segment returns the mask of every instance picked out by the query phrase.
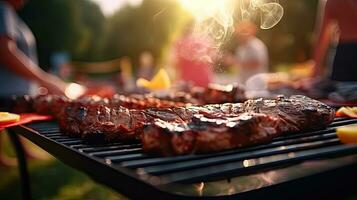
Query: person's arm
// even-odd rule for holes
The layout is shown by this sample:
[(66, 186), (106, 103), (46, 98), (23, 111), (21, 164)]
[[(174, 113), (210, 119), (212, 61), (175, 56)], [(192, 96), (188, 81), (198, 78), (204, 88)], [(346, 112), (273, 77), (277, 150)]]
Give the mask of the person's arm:
[(318, 76), (322, 74), (322, 70), (323, 60), (326, 54), (331, 38), (332, 31), (331, 30), (333, 25), (332, 21), (331, 12), (331, 3), (328, 1), (323, 12), (323, 15), (321, 23), (320, 29), (317, 40), (315, 45), (315, 49), (313, 55), (313, 59), (315, 63), (314, 71), (313, 75), (314, 77)]
[(36, 82), (42, 86), (47, 88), (50, 93), (55, 94), (59, 94), (64, 95), (67, 84), (57, 77), (47, 73), (44, 71), (28, 58), (23, 52), (18, 49), (16, 44), (13, 40), (6, 36), (0, 36), (0, 63), (4, 63), (1, 65), (7, 67), (11, 71), (26, 79)]

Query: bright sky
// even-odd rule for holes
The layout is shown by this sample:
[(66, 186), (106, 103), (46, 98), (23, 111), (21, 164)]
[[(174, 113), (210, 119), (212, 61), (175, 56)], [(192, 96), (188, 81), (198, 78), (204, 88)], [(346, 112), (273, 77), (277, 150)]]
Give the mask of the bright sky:
[(114, 12), (127, 4), (133, 5), (133, 6), (141, 4), (143, 0), (91, 0), (96, 3), (100, 6), (100, 7), (104, 14), (104, 15), (109, 16), (114, 13)]

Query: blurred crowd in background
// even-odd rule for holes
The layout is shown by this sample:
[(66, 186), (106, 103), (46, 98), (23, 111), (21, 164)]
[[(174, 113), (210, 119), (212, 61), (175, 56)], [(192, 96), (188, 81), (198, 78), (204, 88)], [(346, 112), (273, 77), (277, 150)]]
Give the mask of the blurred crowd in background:
[[(183, 36), (185, 30), (192, 19), (190, 15), (176, 0), (157, 0), (143, 1), (138, 5), (126, 5), (109, 16), (105, 16), (97, 4), (89, 0), (51, 0), (45, 1), (33, 0), (28, 2), (19, 14), (33, 32), (36, 38), (40, 66), (46, 70), (55, 73), (65, 80), (95, 83), (114, 81), (116, 87), (121, 87), (121, 83), (130, 81), (124, 86), (130, 88), (136, 78), (141, 77), (150, 79), (158, 68), (163, 67), (167, 68), (173, 78), (178, 77), (177, 71), (171, 69), (175, 63), (179, 65), (180, 60), (172, 61), (174, 52)], [(266, 52), (267, 62), (264, 71), (285, 71), (306, 66), (306, 61), (310, 58), (313, 41), (315, 20), (318, 4), (318, 0), (287, 1), (283, 0), (279, 3), (284, 7), (285, 13), (280, 23), (272, 29), (266, 30), (257, 30), (257, 36), (270, 52)], [(231, 66), (238, 65), (226, 55), (224, 59), (216, 59), (211, 72), (203, 71), (209, 79), (224, 82), (236, 81), (240, 68)], [(237, 56), (237, 35), (233, 34), (218, 51), (229, 55)], [(240, 20), (238, 9), (235, 15), (236, 23)], [(200, 80), (199, 85), (205, 85), (207, 81)], [(196, 69), (191, 69), (193, 73), (198, 73)]]
[[(304, 94), (317, 99), (330, 99), (342, 102), (357, 101), (357, 27), (354, 22), (357, 17), (357, 0), (300, 0), (296, 1), (280, 0), (279, 2), (284, 9), (284, 15), (280, 22), (271, 29), (261, 30), (258, 22), (253, 20), (242, 20), (239, 5), (235, 8), (233, 32), (217, 46), (212, 38), (194, 34), (195, 23), (191, 15), (178, 0), (143, 0), (134, 5), (126, 4), (110, 15), (105, 15), (95, 0), (29, 0), (21, 10), (15, 5), (24, 5), (25, 0), (0, 0), (0, 105), (7, 102), (11, 95), (28, 95), (28, 82), (32, 81), (48, 89), (46, 92), (70, 96), (65, 92), (73, 81), (85, 86), (87, 95), (111, 96), (115, 93), (138, 92), (135, 81), (139, 78), (151, 80), (159, 69), (165, 68), (173, 82), (184, 81), (197, 86), (207, 87), (212, 82), (225, 84), (237, 82), (245, 86), (247, 97), (270, 97), (274, 94)], [(0, 153), (0, 164), (11, 165)], [(269, 78), (269, 93), (266, 89), (267, 78)], [(37, 157), (27, 151), (27, 156)]]

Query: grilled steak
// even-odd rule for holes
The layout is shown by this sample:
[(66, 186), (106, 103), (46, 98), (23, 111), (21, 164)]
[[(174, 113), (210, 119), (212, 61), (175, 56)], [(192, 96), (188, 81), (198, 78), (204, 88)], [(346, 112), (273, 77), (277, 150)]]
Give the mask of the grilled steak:
[(71, 100), (63, 96), (51, 95), (45, 95), (43, 96), (32, 97), (28, 96), (18, 97), (14, 99), (15, 104), (13, 107), (12, 111), (16, 113), (32, 112), (36, 112), (40, 114), (45, 114), (56, 115), (61, 112), (61, 110), (68, 106), (97, 106), (102, 105), (107, 106), (113, 108), (120, 106), (133, 109), (161, 108), (174, 107), (178, 107), (182, 106), (189, 105), (188, 103), (177, 102), (173, 101), (163, 100), (153, 97), (149, 95), (133, 95), (129, 96), (119, 95), (115, 95), (111, 98), (102, 98), (98, 96), (85, 96), (80, 98), (76, 100)]
[(191, 107), (190, 111), (193, 111), (191, 120), (187, 120), (180, 123), (170, 123), (160, 120), (155, 120), (152, 124), (147, 125), (143, 132), (142, 141), (144, 151), (150, 153), (156, 153), (166, 155), (179, 155), (193, 153), (199, 153), (212, 152), (257, 144), (269, 141), (273, 138), (284, 134), (307, 130), (324, 128), (334, 120), (334, 109), (320, 102), (304, 96), (293, 96), (289, 98), (281, 96), (274, 100), (249, 100), (242, 104), (228, 104), (198, 107)]
[(302, 95), (294, 95), (289, 98), (283, 96), (279, 96), (273, 100), (264, 100), (260, 99), (254, 100), (248, 100), (244, 102), (244, 111), (247, 112), (263, 113), (280, 119), (282, 124), (283, 123), (287, 125), (282, 131), (293, 132), (309, 130), (320, 129), (325, 127), (332, 122), (335, 116), (335, 112), (334, 109), (321, 102)]
[(189, 105), (187, 104), (196, 105), (201, 105), (217, 103), (238, 102), (242, 102), (245, 100), (244, 89), (237, 85), (213, 85), (213, 84), (206, 88), (198, 87), (189, 87), (188, 85), (174, 89), (170, 92), (159, 95), (160, 94), (133, 94), (128, 96), (120, 95), (115, 95), (110, 98), (102, 98), (98, 96), (85, 96), (73, 101), (63, 96), (51, 95), (46, 95), (34, 97), (26, 96), (18, 97), (14, 99), (14, 105), (12, 111), (16, 113), (35, 112), (42, 114), (46, 114), (57, 115), (63, 109), (65, 104), (69, 102), (85, 106), (88, 105), (105, 105), (110, 107), (121, 106), (132, 109), (163, 108), (179, 107)]
[(143, 150), (148, 153), (152, 153), (166, 155), (179, 155), (193, 153), (200, 153), (215, 152), (233, 148), (242, 147), (268, 141), (282, 133), (279, 128), (278, 119), (263, 114), (249, 113), (242, 113), (234, 117), (230, 117), (210, 118), (206, 117), (201, 114), (195, 114), (191, 122), (189, 123), (171, 123), (160, 120), (156, 120), (145, 128), (142, 136)]
[(165, 100), (161, 100), (150, 96), (125, 96), (117, 95), (110, 99), (95, 97), (83, 97), (75, 101), (71, 101), (65, 98), (56, 96), (45, 96), (32, 99), (27, 97), (18, 102), (24, 109), (36, 111), (43, 114), (51, 114), (57, 117), (61, 130), (67, 134), (89, 140), (111, 142), (141, 139), (144, 152), (166, 155), (180, 155), (184, 154), (213, 152), (252, 145), (270, 141), (274, 137), (285, 134), (314, 129), (320, 129), (325, 127), (333, 121), (335, 110), (320, 102), (304, 96), (295, 95), (289, 98), (280, 96), (272, 100), (248, 100), (243, 103), (231, 103), (197, 106)]
[(239, 147), (247, 146), (269, 141), (273, 138), (283, 134), (313, 129), (323, 128), (333, 121), (334, 110), (322, 103), (303, 96), (293, 96), (289, 98), (281, 96), (273, 100), (249, 100), (244, 103), (231, 103), (200, 106), (191, 106), (167, 108), (131, 109), (115, 104), (97, 105), (98, 104), (84, 105), (74, 103), (66, 108), (59, 118), (60, 127), (67, 133), (73, 135), (96, 141), (103, 140), (110, 142), (137, 139), (141, 138), (144, 152), (167, 155), (179, 155), (183, 154), (212, 152)]
[(234, 103), (243, 102), (246, 100), (245, 91), (241, 86), (237, 85), (231, 85), (233, 84), (226, 85), (210, 84), (207, 88), (190, 86), (187, 86), (176, 88), (167, 93), (162, 94), (158, 94), (154, 93), (153, 96), (158, 98), (176, 102), (192, 103), (198, 105), (212, 104), (229, 103)]

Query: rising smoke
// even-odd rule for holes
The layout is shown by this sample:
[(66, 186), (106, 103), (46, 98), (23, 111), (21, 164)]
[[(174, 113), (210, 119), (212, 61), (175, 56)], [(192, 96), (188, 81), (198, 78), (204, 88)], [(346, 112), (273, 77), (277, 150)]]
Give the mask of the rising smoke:
[(193, 15), (195, 22), (194, 33), (198, 35), (207, 36), (213, 40), (216, 48), (220, 48), (227, 38), (229, 38), (234, 31), (234, 16), (236, 9), (234, 8), (239, 8), (240, 16), (240, 20), (253, 20), (259, 17), (260, 19), (260, 29), (269, 29), (275, 26), (281, 19), (284, 12), (283, 7), (279, 4), (278, 0), (180, 0), (184, 8), (186, 8)]

